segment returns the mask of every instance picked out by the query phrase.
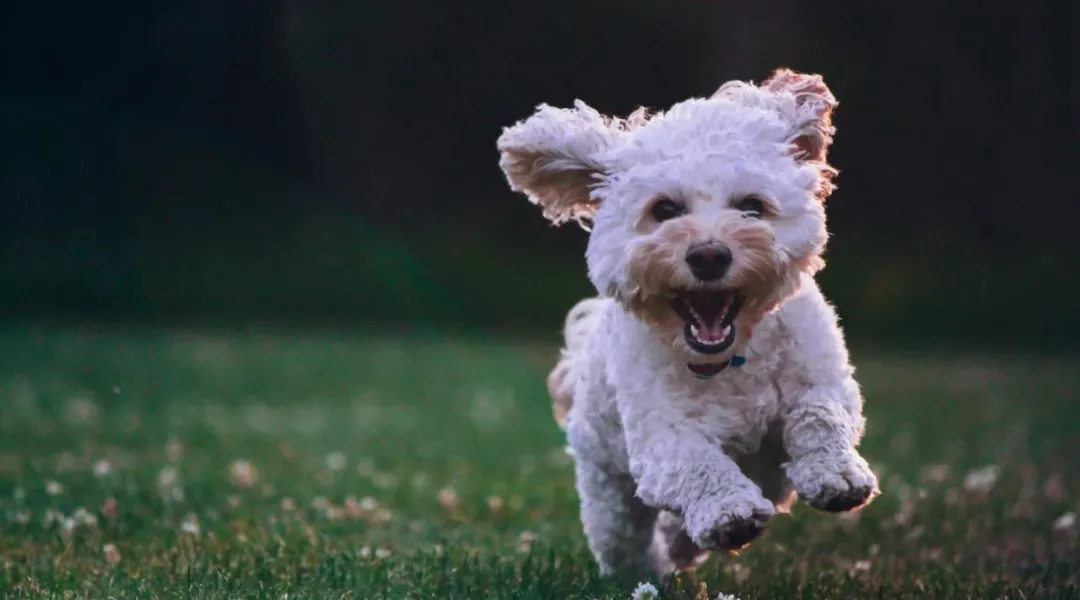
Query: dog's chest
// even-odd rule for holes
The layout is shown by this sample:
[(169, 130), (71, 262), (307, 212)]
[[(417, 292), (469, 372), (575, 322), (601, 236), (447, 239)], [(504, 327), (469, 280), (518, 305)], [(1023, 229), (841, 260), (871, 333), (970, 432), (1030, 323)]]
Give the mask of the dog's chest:
[(772, 365), (762, 363), (754, 364), (747, 363), (737, 367), (730, 367), (707, 379), (699, 379), (683, 365), (665, 364), (652, 364), (650, 369), (642, 367), (633, 371), (632, 380), (623, 380), (624, 388), (621, 392), (634, 401), (650, 405), (651, 418), (679, 427), (690, 425), (693, 430), (704, 434), (733, 454), (748, 454), (757, 452), (763, 439), (777, 420), (781, 401), (778, 387), (773, 380)]
[(642, 431), (659, 431), (686, 426), (705, 435), (734, 454), (757, 453), (763, 439), (779, 419), (782, 401), (779, 380), (785, 372), (785, 347), (773, 317), (759, 326), (751, 342), (739, 352), (745, 359), (705, 379), (698, 378), (687, 366), (687, 360), (695, 357), (672, 353), (670, 346), (658, 343), (646, 328), (631, 319), (611, 329), (612, 335), (604, 346), (609, 377), (622, 410), (630, 410), (649, 421)]
[(752, 453), (757, 451), (762, 440), (777, 420), (781, 401), (778, 387), (768, 374), (761, 369), (762, 365), (745, 365), (737, 368), (731, 367), (708, 379), (682, 378), (676, 382), (680, 393), (689, 397), (690, 415), (698, 414), (706, 431), (715, 431), (719, 440), (731, 450)]

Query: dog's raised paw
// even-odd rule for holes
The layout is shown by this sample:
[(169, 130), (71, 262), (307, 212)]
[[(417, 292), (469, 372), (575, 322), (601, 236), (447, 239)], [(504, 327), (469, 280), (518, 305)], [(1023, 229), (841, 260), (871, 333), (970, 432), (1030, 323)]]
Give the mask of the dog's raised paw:
[(764, 531), (767, 523), (774, 513), (774, 508), (763, 499), (760, 503), (729, 507), (708, 526), (692, 532), (691, 536), (695, 544), (703, 549), (711, 551), (735, 551), (744, 547), (758, 538)]
[(793, 461), (787, 468), (788, 477), (794, 485), (801, 499), (814, 508), (827, 512), (846, 512), (862, 507), (869, 503), (878, 492), (878, 480), (862, 457), (854, 453), (849, 454), (808, 457)]
[(874, 492), (872, 487), (851, 487), (842, 491), (825, 488), (819, 496), (806, 501), (813, 507), (826, 512), (847, 512), (867, 504)]
[(707, 543), (705, 547), (711, 550), (719, 550), (730, 551), (739, 550), (758, 538), (764, 531), (768, 517), (757, 514), (749, 518), (735, 518), (726, 523), (711, 530), (707, 537)]

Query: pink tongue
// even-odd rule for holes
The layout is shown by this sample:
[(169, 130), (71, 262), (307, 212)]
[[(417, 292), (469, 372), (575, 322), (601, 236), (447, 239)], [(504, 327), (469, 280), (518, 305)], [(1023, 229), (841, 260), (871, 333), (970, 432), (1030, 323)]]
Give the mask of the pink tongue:
[(699, 326), (697, 332), (698, 339), (704, 342), (714, 342), (712, 343), (723, 341), (725, 328), (719, 320), (707, 326)]

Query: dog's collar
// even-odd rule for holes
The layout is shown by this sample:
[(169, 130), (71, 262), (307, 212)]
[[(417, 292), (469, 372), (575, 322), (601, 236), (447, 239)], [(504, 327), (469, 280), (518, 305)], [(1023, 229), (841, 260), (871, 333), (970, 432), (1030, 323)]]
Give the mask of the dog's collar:
[(718, 374), (729, 366), (736, 368), (742, 366), (746, 361), (746, 357), (739, 355), (734, 355), (729, 359), (721, 363), (702, 363), (698, 364), (692, 363), (687, 363), (687, 368), (697, 379), (708, 379)]

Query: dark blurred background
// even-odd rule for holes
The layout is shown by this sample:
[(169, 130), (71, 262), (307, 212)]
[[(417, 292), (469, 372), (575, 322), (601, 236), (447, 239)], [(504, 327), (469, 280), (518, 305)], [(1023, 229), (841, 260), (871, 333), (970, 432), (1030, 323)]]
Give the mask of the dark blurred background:
[(540, 101), (566, 106), (579, 97), (604, 112), (624, 114), (641, 105), (662, 108), (691, 96), (708, 95), (726, 79), (762, 80), (777, 66), (822, 73), (840, 101), (832, 162), (842, 171), (829, 205), (832, 239), (821, 284), (840, 310), (849, 336), (889, 342), (1043, 345), (1077, 340), (1080, 243), (1076, 161), (1080, 156), (1080, 10), (1075, 2), (938, 2), (549, 0), (542, 2), (400, 0), (380, 3), (321, 0), (181, 0), (172, 2), (11, 3), (0, 20), (0, 313), (9, 320), (53, 319), (104, 322), (306, 322), (452, 330), (533, 331), (554, 337), (571, 302), (592, 292), (584, 276), (584, 232), (574, 227), (551, 228), (522, 196), (510, 192), (498, 167), (494, 143), (502, 127), (527, 116)]

